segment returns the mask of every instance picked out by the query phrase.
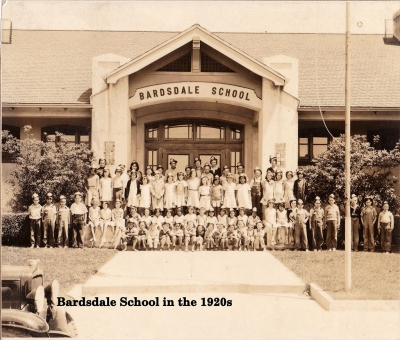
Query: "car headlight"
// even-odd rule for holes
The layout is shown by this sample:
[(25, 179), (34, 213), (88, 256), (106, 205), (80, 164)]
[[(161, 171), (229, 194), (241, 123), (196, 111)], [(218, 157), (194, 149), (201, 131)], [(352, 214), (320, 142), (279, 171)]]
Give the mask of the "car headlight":
[(38, 286), (37, 288), (32, 291), (27, 295), (27, 299), (33, 300), (35, 308), (37, 313), (41, 313), (43, 310), (45, 306), (45, 298), (44, 287), (42, 286)]
[(59, 295), (59, 286), (60, 288), (59, 281), (57, 280), (55, 280), (45, 288), (45, 296), (50, 303), (50, 301), (55, 305), (57, 305), (57, 299)]

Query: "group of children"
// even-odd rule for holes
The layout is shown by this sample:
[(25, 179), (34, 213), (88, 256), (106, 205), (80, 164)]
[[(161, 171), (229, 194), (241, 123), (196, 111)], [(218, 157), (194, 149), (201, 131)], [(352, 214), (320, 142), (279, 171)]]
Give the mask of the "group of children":
[[(309, 244), (314, 251), (321, 251), (324, 242), (323, 231), (326, 227), (326, 245), (329, 252), (337, 249), (337, 231), (340, 225), (340, 212), (333, 195), (329, 196), (328, 204), (322, 209), (320, 198), (316, 197), (313, 208), (308, 211), (302, 206), (307, 197), (308, 185), (301, 170), (297, 171), (297, 178), (295, 182), (291, 170), (286, 173), (287, 180), (282, 181), (282, 171), (276, 168), (275, 159), (271, 157), (271, 168), (267, 169), (265, 180), (261, 179), (261, 169), (254, 168), (254, 176), (249, 183), (242, 164), (237, 164), (237, 174), (232, 175), (226, 165), (221, 172), (213, 156), (203, 169), (200, 159), (196, 159), (194, 168), (186, 167), (185, 174), (176, 170), (176, 160), (172, 159), (165, 178), (161, 166), (153, 173), (152, 167), (147, 167), (145, 176), (140, 172), (138, 163), (133, 161), (130, 168), (130, 180), (123, 180), (124, 166), (117, 168), (115, 178), (109, 177), (110, 172), (105, 166), (105, 160), (101, 159), (99, 169), (91, 168), (86, 187), (86, 204), (82, 203), (83, 193), (75, 193), (75, 202), (68, 209), (65, 196), (61, 196), (58, 208), (53, 204), (53, 194), (47, 194), (45, 206), (40, 206), (38, 195), (33, 194), (33, 203), (29, 208), (31, 247), (38, 247), (42, 244), (46, 247), (74, 247), (83, 248), (84, 230), (90, 228), (92, 245), (97, 242), (100, 248), (105, 244), (108, 227), (112, 230), (112, 242), (115, 248), (119, 245), (126, 251), (128, 242), (132, 241), (133, 250), (147, 249), (174, 250), (183, 246), (186, 251), (198, 249), (266, 250), (267, 246), (309, 250)], [(375, 208), (371, 207), (372, 200), (368, 197), (363, 208), (358, 207), (357, 196), (352, 196), (352, 237), (353, 251), (358, 249), (359, 229), (363, 225), (364, 250), (372, 250), (373, 226), (377, 218), (385, 251), (390, 251), (391, 235), (394, 225), (393, 215), (388, 211), (388, 203), (384, 203), (382, 212), (377, 216)], [(69, 243), (68, 236), (70, 229), (73, 240)]]

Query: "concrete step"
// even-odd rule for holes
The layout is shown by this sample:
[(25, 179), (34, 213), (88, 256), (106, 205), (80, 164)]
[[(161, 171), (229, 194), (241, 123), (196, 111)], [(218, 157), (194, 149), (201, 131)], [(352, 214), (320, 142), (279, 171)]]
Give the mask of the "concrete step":
[(305, 283), (289, 270), (268, 252), (234, 252), (230, 251), (212, 252), (183, 252), (179, 251), (171, 252), (129, 252), (120, 252), (105, 265), (83, 285), (83, 294), (95, 295), (100, 294), (176, 293), (217, 292), (246, 293), (250, 294), (255, 293), (301, 294), (305, 289)]

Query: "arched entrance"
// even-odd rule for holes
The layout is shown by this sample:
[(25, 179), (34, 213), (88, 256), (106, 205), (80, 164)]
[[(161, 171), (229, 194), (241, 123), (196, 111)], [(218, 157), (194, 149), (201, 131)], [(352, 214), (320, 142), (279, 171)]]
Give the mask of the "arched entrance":
[(167, 170), (170, 158), (178, 160), (177, 169), (183, 172), (186, 165), (193, 166), (195, 157), (201, 157), (203, 166), (207, 161), (208, 163), (211, 156), (215, 156), (218, 160), (219, 167), (228, 165), (234, 174), (236, 170), (235, 165), (239, 162), (243, 162), (244, 156), (244, 150), (243, 146), (244, 138), (244, 126), (216, 120), (194, 119), (176, 119), (150, 123), (145, 125), (145, 163), (155, 168), (159, 163)]

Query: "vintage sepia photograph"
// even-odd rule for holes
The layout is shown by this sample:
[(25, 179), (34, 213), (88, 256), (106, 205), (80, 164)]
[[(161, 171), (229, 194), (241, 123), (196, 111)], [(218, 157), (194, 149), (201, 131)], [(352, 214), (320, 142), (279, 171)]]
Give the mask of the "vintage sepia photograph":
[(68, 337), (86, 339), (363, 339), (400, 339), (400, 1), (194, 1), (3, 0), (1, 10), (1, 109), (2, 133), (1, 192), (1, 275), (2, 285), (1, 336), (5, 338), (31, 338)]

